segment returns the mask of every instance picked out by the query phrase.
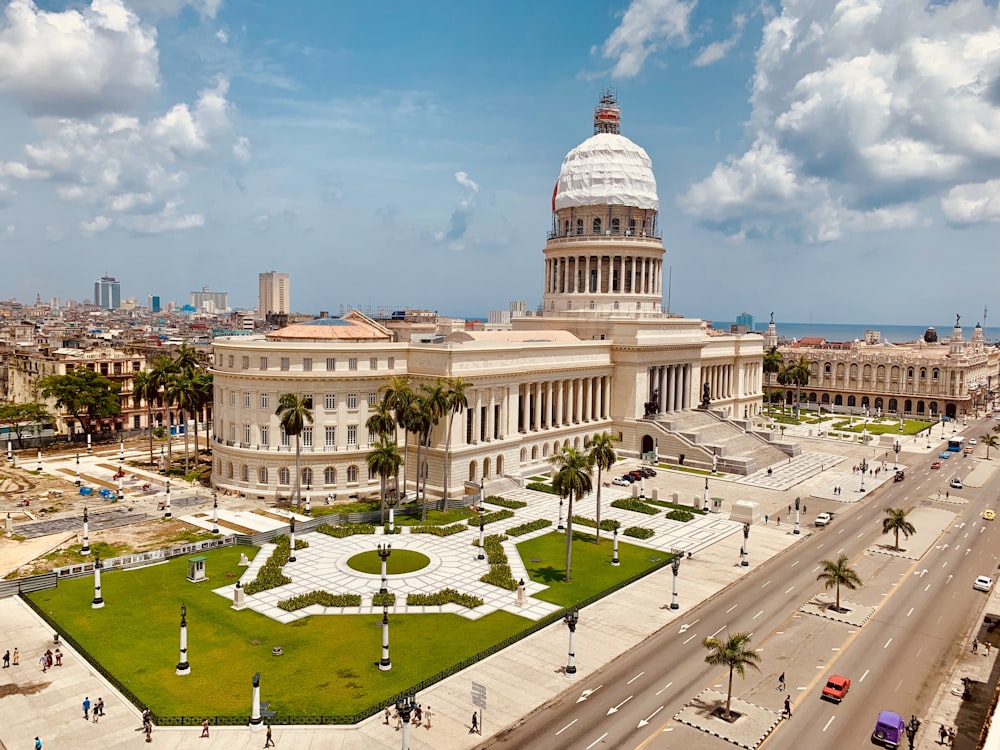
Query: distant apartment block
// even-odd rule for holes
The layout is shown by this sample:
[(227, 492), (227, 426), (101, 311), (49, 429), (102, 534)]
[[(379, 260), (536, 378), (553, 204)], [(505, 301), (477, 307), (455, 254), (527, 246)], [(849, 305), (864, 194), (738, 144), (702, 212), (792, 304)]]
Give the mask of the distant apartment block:
[(94, 304), (103, 309), (117, 309), (121, 308), (120, 282), (113, 277), (105, 275), (96, 281), (94, 285)]
[(200, 292), (190, 292), (190, 305), (198, 312), (212, 313), (227, 312), (230, 310), (228, 302), (228, 292), (212, 292), (208, 286), (204, 286)]
[(290, 274), (272, 271), (259, 274), (259, 301), (258, 306), (260, 317), (266, 317), (273, 314), (286, 315), (290, 314)]

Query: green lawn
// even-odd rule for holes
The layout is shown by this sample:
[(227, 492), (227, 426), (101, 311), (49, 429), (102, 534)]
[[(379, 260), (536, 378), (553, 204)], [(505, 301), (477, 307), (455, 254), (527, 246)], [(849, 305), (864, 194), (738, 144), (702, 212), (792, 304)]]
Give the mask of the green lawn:
[(427, 521), (421, 521), (419, 510), (414, 516), (403, 516), (397, 513), (394, 518), (395, 524), (401, 526), (442, 525), (448, 525), (456, 522), (463, 521), (476, 516), (476, 512), (465, 508), (461, 508), (444, 511), (433, 510), (429, 507), (426, 515)]
[[(396, 549), (391, 551), (386, 561), (387, 575), (404, 574), (419, 570), (429, 565), (430, 559), (422, 553), (403, 549)], [(381, 574), (381, 560), (376, 550), (372, 550), (351, 556), (347, 562), (348, 566), (362, 573)]]
[(653, 567), (657, 561), (669, 555), (650, 549), (619, 542), (620, 567), (611, 566), (613, 541), (610, 533), (602, 534), (600, 546), (595, 543), (595, 535), (574, 530), (571, 563), (571, 583), (565, 584), (565, 532), (555, 532), (537, 537), (516, 545), (531, 580), (551, 586), (535, 596), (539, 599), (569, 607), (611, 587), (618, 582)]

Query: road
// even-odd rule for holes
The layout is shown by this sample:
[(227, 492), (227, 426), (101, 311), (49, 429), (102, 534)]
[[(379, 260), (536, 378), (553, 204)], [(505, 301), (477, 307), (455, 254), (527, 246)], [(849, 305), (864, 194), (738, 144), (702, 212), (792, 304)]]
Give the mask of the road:
[[(815, 510), (835, 510), (835, 522), (764, 564), (713, 599), (693, 609), (680, 625), (672, 623), (580, 684), (482, 746), (530, 748), (664, 747), (687, 743), (700, 747), (730, 747), (729, 743), (673, 721), (673, 715), (706, 687), (726, 692), (726, 673), (704, 663), (703, 638), (738, 631), (752, 632), (764, 676), (787, 670), (796, 715), (773, 732), (766, 744), (780, 748), (813, 745), (820, 736), (827, 746), (859, 747), (867, 743), (878, 709), (918, 714), (925, 708), (984, 603), (983, 594), (970, 588), (973, 577), (997, 568), (997, 525), (979, 519), (983, 507), (995, 507), (999, 479), (992, 477), (987, 487), (961, 490), (969, 505), (939, 504), (958, 516), (919, 562), (877, 554), (864, 556), (865, 548), (885, 540), (880, 531), (885, 507), (937, 506), (928, 500), (953, 477), (971, 471), (972, 459), (955, 457), (932, 472), (929, 459), (915, 458), (904, 482), (885, 485), (856, 505), (830, 504)], [(816, 578), (818, 562), (846, 553), (866, 583), (851, 599), (881, 608), (862, 629), (798, 613), (799, 607), (821, 590)], [(819, 700), (820, 681), (832, 670), (854, 678), (851, 694), (839, 707)], [(779, 711), (782, 695), (770, 688), (746, 699)], [(743, 696), (748, 692), (737, 676), (733, 694)], [(777, 666), (793, 653), (795, 670)], [(966, 434), (979, 435), (976, 424)]]

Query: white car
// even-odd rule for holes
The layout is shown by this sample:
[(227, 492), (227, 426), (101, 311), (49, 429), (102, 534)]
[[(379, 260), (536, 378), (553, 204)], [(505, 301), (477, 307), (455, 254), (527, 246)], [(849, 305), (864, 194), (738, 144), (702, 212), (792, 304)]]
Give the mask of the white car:
[(620, 477), (617, 477), (612, 480), (612, 484), (618, 486), (630, 486), (630, 482)]
[(971, 438), (967, 441), (969, 445), (973, 446), (977, 445), (977, 441), (975, 438)]
[(960, 479), (954, 477), (950, 482), (950, 487), (957, 489), (963, 489), (963, 485)]
[(975, 580), (973, 587), (976, 590), (986, 592), (990, 592), (992, 585), (992, 581), (989, 577), (983, 576), (978, 576)]
[(814, 522), (815, 526), (825, 526), (829, 524), (832, 520), (832, 514), (824, 512), (817, 515)]

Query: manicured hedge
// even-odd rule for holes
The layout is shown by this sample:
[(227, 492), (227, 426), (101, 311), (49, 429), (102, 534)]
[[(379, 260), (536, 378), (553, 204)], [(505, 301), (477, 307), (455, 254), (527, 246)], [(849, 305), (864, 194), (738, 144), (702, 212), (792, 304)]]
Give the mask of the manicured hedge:
[(528, 503), (524, 501), (509, 499), (494, 495), (485, 497), (485, 502), (507, 508), (512, 509), (519, 509), (527, 507)]
[(520, 536), (552, 525), (552, 521), (545, 519), (538, 519), (507, 529), (507, 536)]
[(255, 579), (243, 587), (246, 595), (253, 595), (269, 589), (290, 583), (291, 579), (284, 575), (282, 569), (289, 559), (290, 555), (290, 540), (288, 535), (279, 535), (272, 541), (277, 547), (269, 558), (259, 570)]
[(666, 513), (665, 517), (676, 521), (685, 522), (692, 521), (696, 516), (688, 510), (673, 510)]
[(475, 596), (461, 593), (454, 589), (447, 588), (432, 594), (411, 593), (407, 597), (406, 604), (414, 606), (438, 606), (450, 603), (455, 603), (471, 609), (482, 605), (484, 600)]
[(389, 606), (395, 606), (396, 594), (391, 592), (382, 593), (380, 592), (373, 595), (372, 606), (376, 607)]
[(560, 493), (549, 484), (540, 482), (529, 482), (526, 486), (527, 489), (548, 493), (549, 494), (557, 495)]
[(388, 522), (386, 522), (383, 527), (383, 534), (401, 534), (402, 530), (400, 526), (395, 525), (393, 531), (390, 532)]
[(317, 590), (285, 600), (278, 601), (277, 606), (285, 611), (293, 611), (317, 604), (327, 607), (356, 607), (361, 605), (361, 594), (332, 594), (328, 592)]
[(295, 546), (295, 550), (305, 549), (309, 547), (309, 542), (300, 539), (296, 539)]
[(705, 515), (705, 512), (699, 507), (683, 505), (664, 501), (647, 499), (646, 502), (653, 505), (671, 509), (686, 511), (696, 515)]
[(611, 506), (617, 508), (649, 515), (656, 515), (659, 511), (657, 508), (635, 499), (631, 498), (626, 498), (612, 501)]
[(334, 526), (329, 524), (321, 524), (315, 530), (319, 532), (337, 538), (345, 538), (349, 536), (361, 534), (375, 534), (375, 526), (372, 524), (347, 524)]
[(469, 528), (462, 524), (453, 524), (446, 526), (416, 526), (410, 527), (410, 534), (428, 534), (443, 537), (459, 533)]
[(641, 527), (632, 526), (625, 529), (623, 533), (624, 535), (639, 539), (647, 539), (653, 536), (655, 532), (652, 529)]
[(503, 535), (489, 535), (484, 538), (484, 549), (491, 567), (489, 572), (480, 578), (480, 581), (513, 591), (517, 589), (518, 583), (512, 578), (507, 556), (500, 543), (508, 538)]
[(480, 517), (470, 518), (467, 522), (468, 526), (478, 528), (481, 518), (484, 524), (488, 524), (510, 518), (514, 516), (513, 511), (506, 509), (489, 513), (481, 514)]
[[(592, 528), (596, 528), (597, 524), (596, 520), (591, 518), (577, 515), (572, 516), (573, 524), (576, 524)], [(601, 522), (601, 530), (608, 531), (612, 531), (620, 525), (619, 522), (613, 519), (603, 519)]]

